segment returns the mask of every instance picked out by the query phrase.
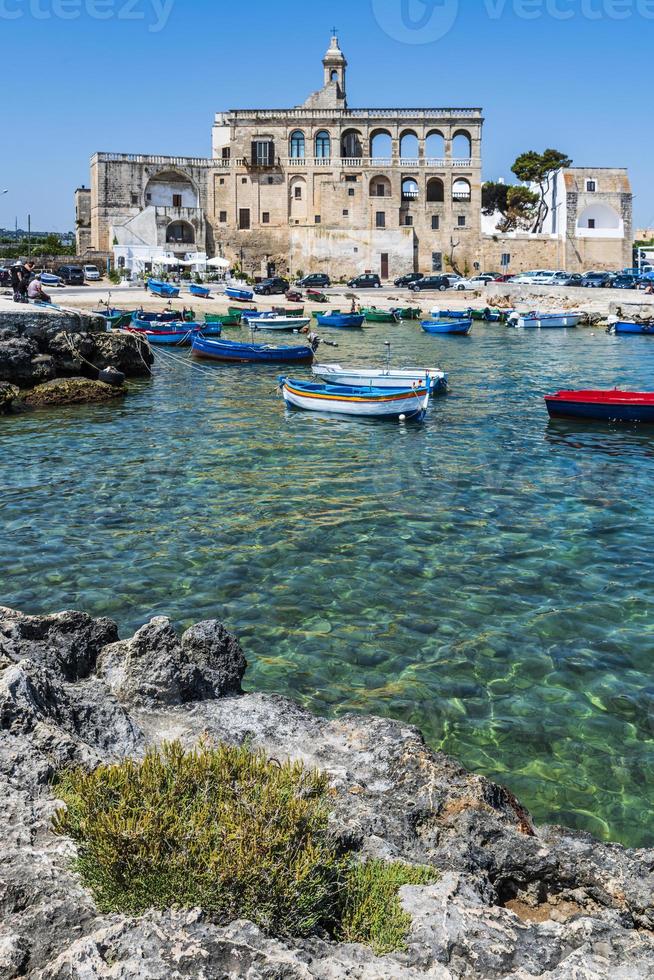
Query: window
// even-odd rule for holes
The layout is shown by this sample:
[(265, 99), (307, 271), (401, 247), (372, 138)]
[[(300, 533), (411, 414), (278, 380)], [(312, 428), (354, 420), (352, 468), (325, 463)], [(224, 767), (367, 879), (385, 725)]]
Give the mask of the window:
[(239, 209), (239, 229), (246, 230), (250, 228), (250, 209)]
[(243, 184), (247, 184), (247, 179), (246, 177), (242, 177), (241, 179), (241, 183)]
[(439, 230), (440, 226), (440, 219), (439, 215), (432, 215), (431, 220), (431, 226), (432, 230)]
[(231, 148), (229, 147), (223, 147), (221, 153), (223, 161), (224, 160), (229, 160), (231, 156)]
[(595, 229), (596, 225), (596, 219), (588, 219), (588, 228), (591, 229)]
[(294, 188), (294, 199), (297, 200), (302, 200), (302, 186), (297, 184)]
[(348, 189), (348, 196), (353, 197), (355, 196), (355, 191), (353, 188), (349, 188), (351, 189)]
[(151, 201), (151, 195), (152, 194), (148, 193), (146, 195), (146, 201), (149, 202)]
[(172, 199), (172, 203), (174, 208), (182, 208), (182, 194), (173, 194)]
[(138, 195), (132, 192), (131, 197), (131, 204), (134, 205), (138, 205)]
[(251, 153), (253, 166), (262, 167), (270, 167), (275, 165), (274, 143), (269, 140), (256, 140), (252, 142), (252, 149)]
[(508, 268), (510, 264), (511, 258), (510, 253), (503, 253), (501, 256), (501, 266), (504, 268)]
[(358, 179), (356, 175), (348, 175), (345, 177), (345, 181), (348, 182), (352, 183), (356, 183)]
[(315, 220), (315, 224), (320, 224), (321, 222), (321, 216), (319, 215), (315, 215), (314, 222)]
[(442, 252), (432, 252), (432, 272), (436, 273), (440, 273), (442, 270)]
[(219, 219), (220, 223), (226, 223), (227, 221), (227, 212), (225, 211), (220, 211)]
[(587, 180), (586, 185), (586, 191), (589, 192), (596, 192), (597, 185), (595, 180)]
[(376, 212), (376, 216), (375, 223), (377, 228), (385, 228), (386, 224), (386, 216), (385, 212)]
[(219, 184), (222, 185), (226, 184), (225, 183), (225, 179), (224, 178), (220, 178), (219, 180)]
[(349, 211), (348, 209), (344, 209), (341, 214), (345, 217), (349, 215)]
[(331, 142), (329, 133), (326, 131), (321, 131), (316, 134), (315, 141), (315, 156), (319, 159), (327, 159), (331, 157)]
[(403, 222), (404, 226), (409, 227), (413, 225), (413, 216), (411, 215), (405, 215), (403, 219)]
[(265, 224), (269, 224), (270, 222), (270, 213), (268, 212), (263, 212), (262, 215), (262, 223)]
[(458, 227), (462, 228), (466, 226), (466, 216), (460, 215), (459, 214), (457, 221)]
[(305, 137), (303, 131), (295, 131), (291, 134), (290, 141), (290, 157), (293, 159), (303, 159), (305, 156)]
[(273, 185), (274, 183), (274, 177), (272, 176), (268, 176), (267, 181), (268, 185)]
[(379, 182), (375, 186), (375, 195), (379, 197), (384, 197), (386, 189), (384, 183)]
[(166, 242), (176, 244), (193, 244), (195, 240), (194, 230), (192, 226), (186, 222), (182, 221), (171, 222), (166, 229)]

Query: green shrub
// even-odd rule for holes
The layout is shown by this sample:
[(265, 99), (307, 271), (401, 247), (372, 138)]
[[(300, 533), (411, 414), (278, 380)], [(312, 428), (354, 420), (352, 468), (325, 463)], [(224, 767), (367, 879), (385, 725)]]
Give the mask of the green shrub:
[(400, 888), (406, 885), (426, 885), (434, 882), (438, 875), (429, 867), (411, 866), (400, 862), (390, 863), (378, 860), (370, 860), (364, 863), (352, 866), (347, 881), (340, 928), (337, 935), (340, 941), (366, 944), (372, 947), (377, 956), (405, 948), (406, 937), (411, 924), (411, 916), (403, 911), (398, 894)]
[(275, 936), (306, 936), (320, 926), (341, 940), (368, 943), (380, 954), (402, 948), (411, 918), (402, 911), (397, 894), (403, 884), (421, 884), (435, 880), (430, 869), (373, 861), (355, 865), (351, 855), (342, 854), (329, 829), (330, 795), (327, 777), (298, 763), (277, 763), (246, 747), (204, 744), (186, 753), (178, 742), (148, 752), (143, 761), (129, 760), (89, 772), (80, 768), (63, 771), (57, 778), (56, 793), (67, 805), (54, 817), (54, 831), (72, 837), (79, 847), (75, 866), (101, 911), (136, 915), (150, 908), (202, 908), (219, 924), (245, 917)]
[(108, 274), (108, 279), (109, 277), (110, 282), (116, 285), (120, 284), (121, 280), (121, 274), (119, 270), (113, 267)]

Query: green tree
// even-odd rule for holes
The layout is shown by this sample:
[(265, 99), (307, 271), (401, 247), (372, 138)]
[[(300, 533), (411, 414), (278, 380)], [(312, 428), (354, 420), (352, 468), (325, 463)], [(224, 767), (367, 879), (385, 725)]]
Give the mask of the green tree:
[(509, 185), (503, 182), (488, 181), (483, 184), (482, 189), (482, 213), (487, 216), (492, 216), (498, 212), (503, 215), (506, 215)]
[(522, 154), (517, 158), (512, 168), (512, 172), (523, 182), (535, 184), (538, 188), (538, 202), (531, 230), (536, 233), (542, 233), (550, 209), (547, 199), (555, 173), (572, 165), (572, 159), (559, 151), (552, 149), (546, 149), (542, 154), (532, 150)]
[(498, 182), (486, 182), (482, 188), (482, 210), (485, 215), (501, 214), (502, 219), (498, 224), (498, 229), (502, 232), (507, 232), (519, 229), (528, 229), (532, 226), (540, 199), (539, 194), (522, 185), (509, 185)]

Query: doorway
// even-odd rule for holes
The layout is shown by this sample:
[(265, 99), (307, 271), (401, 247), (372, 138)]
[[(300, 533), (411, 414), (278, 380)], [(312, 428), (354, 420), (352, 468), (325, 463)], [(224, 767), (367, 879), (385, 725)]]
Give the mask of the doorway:
[(384, 280), (388, 279), (389, 273), (389, 257), (388, 253), (381, 253), (381, 279)]

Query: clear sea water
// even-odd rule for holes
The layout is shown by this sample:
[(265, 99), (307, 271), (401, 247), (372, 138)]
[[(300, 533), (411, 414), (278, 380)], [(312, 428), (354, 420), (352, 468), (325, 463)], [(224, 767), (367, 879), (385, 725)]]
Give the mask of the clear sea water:
[(651, 804), (654, 793), (654, 429), (548, 422), (542, 395), (565, 386), (653, 387), (654, 339), (612, 338), (596, 330), (525, 332), (476, 324), (471, 339), (427, 337), (414, 322), (332, 334), (340, 349), (321, 351), (325, 360), (382, 362), (384, 339), (392, 339), (395, 362), (440, 365), (450, 372), (451, 395), (436, 401), (424, 426), (345, 420), (287, 411), (276, 394), (276, 369), (206, 365), (194, 370), (182, 352), (163, 358), (152, 381), (137, 382), (124, 404), (70, 409), (0, 419), (0, 602), (33, 613), (69, 607), (113, 617), (125, 636), (153, 615), (169, 615), (181, 628), (204, 618), (219, 618), (240, 636), (250, 662), (246, 686), (290, 695), (319, 713), (374, 712), (418, 724), (432, 745), (513, 789), (539, 821), (560, 822), (633, 845), (654, 845)]

